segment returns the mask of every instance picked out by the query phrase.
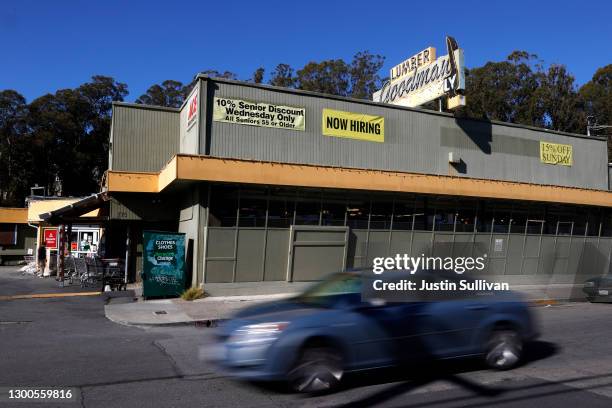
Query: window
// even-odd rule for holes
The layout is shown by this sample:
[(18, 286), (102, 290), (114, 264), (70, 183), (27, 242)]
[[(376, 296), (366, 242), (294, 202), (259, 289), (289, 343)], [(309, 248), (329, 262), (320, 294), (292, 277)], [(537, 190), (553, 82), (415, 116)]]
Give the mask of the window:
[(475, 227), (475, 221), (477, 208), (478, 204), (476, 201), (468, 200), (462, 200), (458, 202), (457, 211), (457, 216), (456, 220), (455, 231), (460, 232), (473, 232)]
[(209, 224), (211, 226), (224, 227), (236, 227), (238, 211), (238, 202), (239, 190), (235, 186), (213, 185), (211, 192), (211, 196)]
[(321, 197), (320, 193), (304, 193), (299, 195), (296, 202), (296, 208), (295, 225), (319, 225), (321, 213)]
[(414, 202), (412, 201), (407, 202), (401, 201), (396, 201), (394, 206), (393, 225), (393, 230), (412, 230), (413, 222), (413, 217), (415, 213)]
[(435, 231), (454, 231), (454, 227), (456, 214), (456, 204), (454, 200), (440, 199), (435, 202)]
[(239, 227), (264, 227), (266, 223), (267, 194), (265, 190), (241, 190), (240, 195)]
[(367, 229), (368, 225), (370, 206), (369, 200), (360, 200), (352, 199), (347, 206), (347, 225), (354, 229)]
[(290, 193), (277, 188), (271, 188), (268, 206), (268, 228), (287, 228), (293, 223), (294, 209), (294, 196)]
[(7, 246), (16, 245), (17, 229), (17, 224), (0, 224), (0, 245)]
[(346, 207), (346, 200), (340, 197), (324, 196), (322, 201), (321, 220), (321, 225), (332, 226), (341, 226), (345, 225)]
[(391, 219), (393, 212), (393, 201), (378, 201), (375, 197), (372, 203), (370, 219), (370, 229), (391, 229)]

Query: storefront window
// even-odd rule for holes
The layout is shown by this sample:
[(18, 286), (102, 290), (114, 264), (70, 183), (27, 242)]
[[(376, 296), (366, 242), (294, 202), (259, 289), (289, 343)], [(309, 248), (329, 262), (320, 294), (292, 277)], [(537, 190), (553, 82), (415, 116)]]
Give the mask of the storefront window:
[(345, 225), (346, 207), (346, 200), (339, 197), (335, 197), (323, 196), (321, 215), (322, 225), (331, 226), (341, 226)]
[(456, 214), (456, 204), (453, 200), (439, 199), (434, 203), (435, 209), (435, 231), (454, 231), (454, 226)]
[(391, 219), (393, 212), (393, 201), (373, 201), (372, 206), (370, 220), (370, 229), (390, 229), (391, 225)]
[(393, 227), (394, 230), (412, 230), (413, 221), (413, 217), (415, 213), (414, 205), (413, 201), (406, 202), (400, 201), (396, 201), (394, 206)]
[(357, 229), (368, 229), (369, 210), (370, 212), (370, 204), (369, 200), (351, 200), (347, 206), (347, 224), (350, 228)]
[(273, 188), (270, 188), (270, 196), (268, 206), (268, 223), (267, 221), (268, 228), (287, 228), (292, 224), (295, 204), (295, 195), (291, 192)]
[(259, 191), (242, 190), (240, 194), (240, 201), (239, 224), (240, 227), (264, 227), (266, 222), (266, 218), (267, 198), (265, 190)]
[(321, 194), (317, 192), (308, 193), (310, 192), (304, 192), (306, 193), (299, 194), (296, 203), (296, 210), (295, 225), (319, 225), (320, 221), (321, 203)]
[(235, 187), (220, 185), (212, 186), (211, 195), (209, 225), (215, 227), (236, 227), (238, 211), (238, 202), (239, 192), (237, 188)]

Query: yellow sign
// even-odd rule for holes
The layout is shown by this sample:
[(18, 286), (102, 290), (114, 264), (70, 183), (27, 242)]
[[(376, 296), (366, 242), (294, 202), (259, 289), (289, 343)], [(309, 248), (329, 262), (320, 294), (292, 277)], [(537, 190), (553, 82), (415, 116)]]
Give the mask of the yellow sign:
[(323, 135), (356, 139), (384, 143), (384, 117), (380, 116), (373, 116), (360, 113), (347, 112), (329, 109), (323, 109), (322, 120), (322, 131)]
[(230, 98), (219, 98), (215, 97), (213, 103), (213, 121), (234, 123), (246, 125), (305, 131), (305, 108), (294, 107), (270, 104), (261, 102), (250, 102), (242, 100)]
[(390, 80), (393, 81), (407, 75), (413, 71), (423, 66), (430, 64), (436, 60), (436, 49), (432, 47), (429, 47), (424, 50), (413, 56), (407, 59), (401, 63), (393, 67), (390, 71)]
[(542, 163), (552, 164), (556, 165), (573, 166), (573, 150), (572, 145), (560, 144), (552, 143), (548, 142), (540, 141), (540, 159)]

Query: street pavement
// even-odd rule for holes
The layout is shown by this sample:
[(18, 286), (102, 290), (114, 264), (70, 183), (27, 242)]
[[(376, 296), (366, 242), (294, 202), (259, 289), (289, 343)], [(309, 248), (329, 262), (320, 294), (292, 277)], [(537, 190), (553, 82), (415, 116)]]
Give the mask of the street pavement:
[[(213, 329), (195, 326), (157, 327), (131, 327), (114, 323), (104, 317), (106, 297), (101, 295), (0, 301), (0, 387), (74, 387), (79, 398), (72, 402), (33, 404), (13, 402), (3, 405), (18, 407), (36, 406), (133, 407), (323, 407), (354, 406), (425, 407), (484, 407), (493, 406), (516, 407), (611, 407), (612, 402), (612, 327), (610, 320), (612, 305), (602, 304), (573, 303), (534, 308), (542, 325), (542, 339), (528, 349), (527, 362), (515, 370), (500, 372), (485, 370), (475, 362), (445, 364), (431, 369), (420, 368), (401, 372), (384, 371), (363, 373), (349, 377), (345, 388), (331, 395), (312, 397), (291, 394), (278, 387), (265, 387), (240, 382), (222, 375), (198, 357), (211, 346)], [(6, 268), (0, 268), (0, 295), (42, 293), (56, 284), (50, 279), (22, 278)]]

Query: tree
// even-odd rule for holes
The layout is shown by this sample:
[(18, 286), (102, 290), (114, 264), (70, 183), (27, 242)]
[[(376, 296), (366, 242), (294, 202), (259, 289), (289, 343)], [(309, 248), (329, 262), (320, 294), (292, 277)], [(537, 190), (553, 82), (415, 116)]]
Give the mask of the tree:
[(355, 98), (371, 100), (372, 94), (382, 87), (382, 79), (378, 74), (384, 63), (384, 56), (370, 54), (369, 51), (359, 52), (354, 56), (349, 68), (350, 78), (350, 96)]
[(277, 65), (275, 69), (269, 82), (269, 84), (274, 86), (290, 88), (294, 88), (295, 86), (296, 79), (294, 75), (294, 71), (292, 67), (287, 64), (282, 63)]
[(135, 103), (177, 108), (181, 106), (186, 97), (183, 83), (173, 80), (165, 80), (160, 84), (156, 84), (149, 87), (145, 94), (136, 99)]
[(480, 118), (538, 126), (543, 125), (542, 117), (543, 109), (540, 102), (535, 96), (542, 80), (539, 65), (533, 63), (537, 56), (523, 51), (515, 51), (508, 56), (506, 61), (498, 62), (488, 62), (482, 67), (466, 70), (466, 93), (467, 105), (464, 109), (464, 114), (469, 117)]
[(23, 185), (28, 178), (25, 174), (30, 172), (32, 167), (28, 155), (28, 144), (24, 138), (26, 127), (27, 107), (25, 98), (13, 89), (0, 92), (0, 205), (18, 206), (22, 204), (20, 198), (24, 196), (28, 185)]
[(99, 181), (108, 164), (108, 139), (113, 101), (121, 101), (127, 94), (127, 85), (120, 83), (109, 77), (94, 76), (91, 81), (76, 88), (60, 90), (53, 94), (48, 94), (34, 100), (29, 106), (28, 125), (32, 146), (33, 161), (38, 164), (34, 182), (46, 187), (49, 194), (72, 195), (90, 194), (99, 190)]
[[(612, 63), (597, 70), (591, 80), (580, 88), (579, 94), (584, 103), (586, 115), (591, 116), (591, 121), (593, 125), (606, 126), (612, 126)], [(608, 136), (608, 157), (610, 162), (612, 162), (612, 128), (595, 128), (592, 134)]]
[(583, 104), (576, 90), (574, 82), (574, 77), (567, 72), (565, 66), (553, 64), (542, 77), (541, 85), (534, 97), (539, 98), (543, 108), (545, 126), (554, 130), (578, 133), (584, 133), (586, 126), (586, 119)]
[(254, 73), (252, 78), (253, 82), (259, 84), (263, 82), (264, 76), (265, 71), (263, 67), (259, 67)]
[(318, 62), (310, 62), (301, 69), (297, 71), (297, 78), (296, 83), (298, 89), (348, 97), (350, 89), (350, 68), (344, 61), (340, 59), (335, 60), (329, 60)]

